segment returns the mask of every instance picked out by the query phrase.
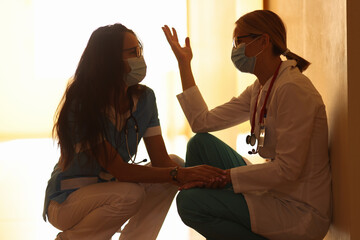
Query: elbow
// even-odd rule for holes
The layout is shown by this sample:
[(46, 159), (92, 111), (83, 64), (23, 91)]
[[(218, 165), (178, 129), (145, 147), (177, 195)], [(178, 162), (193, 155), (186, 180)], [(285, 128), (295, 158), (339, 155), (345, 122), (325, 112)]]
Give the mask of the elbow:
[(209, 112), (205, 111), (192, 116), (187, 118), (190, 125), (191, 129), (194, 133), (204, 133), (209, 131), (208, 122), (208, 113)]
[(206, 128), (205, 130), (205, 123), (200, 121), (193, 121), (188, 123), (190, 123), (190, 125), (192, 132), (197, 133), (201, 133), (208, 132)]
[(288, 173), (286, 174), (282, 174), (282, 177), (285, 181), (290, 182), (294, 182), (298, 180), (299, 179), (299, 175), (297, 175)]
[(203, 133), (208, 131), (205, 131), (202, 127), (198, 126), (191, 126), (191, 129), (193, 133)]
[(279, 176), (280, 176), (284, 181), (291, 182), (297, 181), (300, 177), (301, 173), (301, 168), (299, 167), (293, 167), (291, 168), (287, 166), (279, 166), (278, 171)]

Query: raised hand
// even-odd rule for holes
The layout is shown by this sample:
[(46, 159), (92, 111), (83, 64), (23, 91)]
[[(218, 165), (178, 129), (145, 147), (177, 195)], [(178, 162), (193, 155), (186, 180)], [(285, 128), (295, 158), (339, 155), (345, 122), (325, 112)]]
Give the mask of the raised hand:
[(193, 55), (192, 52), (190, 45), (190, 41), (188, 37), (185, 40), (185, 46), (181, 47), (179, 43), (177, 34), (175, 29), (173, 27), (172, 29), (172, 33), (170, 29), (166, 24), (165, 26), (161, 28), (163, 29), (165, 35), (171, 47), (171, 48), (175, 55), (177, 59), (179, 66), (180, 73), (183, 91), (184, 91), (189, 88), (196, 85), (195, 82), (192, 72), (191, 67), (191, 63), (190, 63)]
[(172, 27), (172, 33), (170, 29), (166, 24), (162, 29), (163, 30), (169, 44), (176, 57), (179, 62), (190, 62), (192, 58), (192, 51), (190, 45), (190, 41), (189, 37), (186, 37), (185, 42), (185, 46), (181, 47), (179, 43), (177, 34), (176, 30)]

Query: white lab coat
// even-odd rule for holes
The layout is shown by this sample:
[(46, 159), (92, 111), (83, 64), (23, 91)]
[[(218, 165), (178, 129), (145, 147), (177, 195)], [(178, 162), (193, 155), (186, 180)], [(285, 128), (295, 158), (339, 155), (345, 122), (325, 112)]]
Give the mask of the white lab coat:
[[(320, 95), (308, 78), (301, 73), (295, 66), (297, 62), (290, 60), (282, 63), (276, 80), (267, 102), (267, 117), (265, 122), (266, 132), (264, 147), (259, 152), (261, 157), (272, 160), (267, 163), (244, 166), (231, 169), (231, 175), (234, 191), (238, 193), (243, 193), (249, 208), (252, 231), (270, 239), (289, 240), (323, 239), (328, 230), (331, 218), (331, 182), (330, 167), (328, 155), (328, 130), (326, 113), (324, 104)], [(252, 118), (257, 96), (262, 85), (257, 80), (237, 97), (233, 98), (228, 102), (209, 111), (197, 87), (190, 88), (178, 95), (178, 99), (187, 118), (194, 132), (209, 132), (229, 128)], [(255, 125), (255, 135), (259, 137), (259, 115), (270, 83), (271, 77), (262, 88), (259, 97)]]

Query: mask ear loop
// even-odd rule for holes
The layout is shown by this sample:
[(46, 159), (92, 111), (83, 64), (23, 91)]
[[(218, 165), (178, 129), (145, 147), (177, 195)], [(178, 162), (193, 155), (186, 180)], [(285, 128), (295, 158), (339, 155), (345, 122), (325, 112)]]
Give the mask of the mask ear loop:
[[(258, 53), (253, 57), (256, 57), (262, 53), (265, 49), (266, 48), (263, 49)], [(251, 42), (249, 44), (253, 42), (263, 36), (264, 35), (261, 35), (259, 36)]]
[[(261, 35), (256, 37), (254, 40), (247, 44), (245, 44), (245, 50), (247, 46), (251, 44), (255, 41), (264, 36), (263, 34)], [(265, 49), (262, 49), (261, 51), (254, 56), (252, 57), (256, 57), (262, 53)]]

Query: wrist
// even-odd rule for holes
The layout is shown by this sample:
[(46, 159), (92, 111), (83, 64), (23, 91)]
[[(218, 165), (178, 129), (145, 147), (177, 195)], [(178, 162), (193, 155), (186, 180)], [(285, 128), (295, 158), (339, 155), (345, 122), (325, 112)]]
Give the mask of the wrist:
[(226, 172), (226, 179), (228, 183), (232, 183), (231, 176), (231, 169), (227, 169)]
[(177, 58), (178, 66), (181, 67), (187, 67), (185, 68), (191, 67), (191, 62), (192, 58), (189, 58), (185, 56), (181, 57), (179, 57)]
[(175, 167), (170, 171), (170, 175), (172, 179), (172, 181), (179, 183), (178, 176), (178, 171), (179, 167), (177, 166)]

